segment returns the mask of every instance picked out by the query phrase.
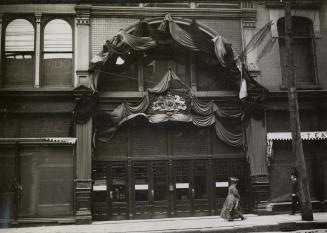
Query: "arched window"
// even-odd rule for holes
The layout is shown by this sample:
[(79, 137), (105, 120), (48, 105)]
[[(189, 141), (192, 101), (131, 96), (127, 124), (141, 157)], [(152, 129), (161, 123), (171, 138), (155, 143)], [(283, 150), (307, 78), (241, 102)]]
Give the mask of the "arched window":
[(5, 54), (4, 69), (4, 87), (17, 86), (33, 86), (34, 80), (34, 65), (35, 61), (34, 56), (34, 29), (32, 25), (28, 20), (22, 19), (15, 19), (8, 24), (5, 31), (5, 43), (4, 50)]
[(68, 22), (64, 20), (60, 19), (54, 19), (47, 23), (44, 28), (43, 41), (43, 48), (42, 81), (42, 86), (71, 86), (73, 77), (72, 73), (73, 69), (73, 52), (72, 33), (72, 29)]
[[(316, 84), (315, 66), (314, 53), (313, 28), (311, 20), (303, 17), (292, 16), (292, 30), (293, 36), (292, 45), (294, 61), (296, 80), (297, 86), (312, 84)], [(280, 56), (282, 76), (285, 83), (287, 79), (287, 53), (285, 45), (285, 19), (281, 18), (277, 24), (279, 40)]]

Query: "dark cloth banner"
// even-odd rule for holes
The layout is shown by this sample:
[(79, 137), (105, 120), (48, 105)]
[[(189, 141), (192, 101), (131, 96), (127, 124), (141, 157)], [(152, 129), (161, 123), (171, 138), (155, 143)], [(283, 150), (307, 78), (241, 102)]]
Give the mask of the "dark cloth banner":
[(267, 161), (266, 154), (267, 149), (266, 130), (264, 125), (263, 120), (259, 120), (252, 118), (248, 121), (246, 128), (247, 152), (247, 156), (250, 166), (251, 176), (268, 175)]

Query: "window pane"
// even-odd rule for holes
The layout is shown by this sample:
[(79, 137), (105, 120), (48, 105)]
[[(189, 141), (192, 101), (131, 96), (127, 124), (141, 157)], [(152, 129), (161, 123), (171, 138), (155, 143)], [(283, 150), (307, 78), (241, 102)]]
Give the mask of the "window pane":
[[(292, 17), (292, 26), (293, 34), (294, 38), (292, 42), (296, 79), (297, 84), (311, 84), (315, 83), (314, 53), (313, 42), (311, 37), (312, 33), (312, 23), (309, 19), (301, 17)], [(279, 42), (280, 56), (282, 76), (284, 81), (287, 79), (287, 70), (286, 66), (287, 62), (287, 51), (284, 37), (285, 35), (285, 22), (284, 17), (277, 22), (279, 38), (280, 36)]]
[(43, 65), (43, 75), (42, 73), (43, 81), (42, 86), (51, 86), (53, 87), (58, 86), (72, 86), (72, 68), (73, 64), (72, 43), (72, 30), (70, 26), (66, 21), (60, 19), (56, 19), (49, 22), (46, 26), (44, 30), (44, 34)]
[(44, 30), (44, 51), (47, 52), (57, 52), (72, 51), (72, 30), (70, 26), (66, 21), (60, 19), (57, 19), (50, 21), (46, 26)]
[(4, 68), (5, 74), (4, 86), (33, 86), (34, 76), (34, 29), (31, 23), (24, 19), (16, 19), (9, 23), (6, 29), (5, 34), (5, 64)]
[(33, 51), (34, 49), (34, 29), (31, 23), (28, 21), (24, 19), (16, 19), (9, 23), (6, 29), (5, 44), (5, 52), (16, 51)]
[[(185, 84), (190, 88), (190, 79), (189, 70), (190, 72), (189, 54), (187, 50), (176, 45), (166, 45), (160, 47), (154, 51), (150, 51), (144, 54), (144, 85), (145, 89), (152, 88), (157, 85), (168, 71), (170, 67)], [(180, 84), (173, 81), (170, 84), (176, 88), (186, 88)]]

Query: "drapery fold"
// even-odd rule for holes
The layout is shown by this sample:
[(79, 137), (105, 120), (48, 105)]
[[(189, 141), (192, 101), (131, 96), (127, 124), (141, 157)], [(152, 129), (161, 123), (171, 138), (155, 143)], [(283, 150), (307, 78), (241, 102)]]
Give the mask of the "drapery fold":
[(139, 37), (128, 33), (121, 29), (118, 34), (120, 37), (121, 35), (121, 40), (122, 42), (127, 44), (133, 49), (137, 51), (144, 51), (153, 47), (156, 46), (156, 42), (150, 37)]
[(222, 110), (212, 101), (210, 101), (206, 103), (201, 102), (195, 97), (193, 97), (191, 101), (191, 107), (194, 112), (201, 115), (206, 115), (215, 114), (217, 117), (234, 119), (238, 119), (242, 117), (242, 113), (241, 111), (237, 113), (233, 114), (226, 113), (226, 112)]
[(248, 122), (246, 129), (247, 151), (247, 156), (250, 166), (251, 176), (266, 175), (268, 174), (267, 160), (266, 155), (267, 148), (266, 131), (264, 124), (262, 120), (258, 120), (251, 118)]
[(216, 135), (217, 133), (218, 138), (227, 144), (234, 147), (241, 147), (243, 144), (243, 136), (242, 132), (238, 133), (233, 133), (224, 128), (220, 121), (216, 118), (215, 125)]
[(149, 92), (154, 93), (162, 93), (166, 91), (169, 87), (169, 82), (172, 80), (176, 80), (180, 83), (185, 87), (188, 89), (190, 88), (185, 84), (184, 83), (176, 74), (170, 67), (164, 76), (161, 80), (155, 87), (151, 88), (148, 89)]
[[(256, 82), (247, 71), (240, 61), (239, 57), (235, 56), (230, 43), (222, 36), (218, 35), (211, 41), (209, 40), (210, 45), (204, 45), (202, 35), (194, 20), (189, 28), (185, 29), (177, 24), (168, 13), (158, 29), (154, 29), (147, 23), (141, 20), (134, 32), (128, 33), (121, 29), (118, 34), (106, 42), (101, 52), (92, 58), (91, 63), (90, 86), (96, 92), (98, 79), (101, 70), (104, 65), (114, 65), (118, 55), (123, 57), (134, 58), (135, 51), (149, 51), (146, 53), (151, 53), (153, 48), (159, 45), (165, 45), (174, 43), (196, 52), (202, 56), (213, 55), (214, 61), (216, 56), (219, 65), (225, 70), (229, 72), (226, 78), (239, 79), (240, 87), (242, 91), (240, 97), (245, 97), (247, 92), (243, 89), (252, 88), (266, 89)], [(212, 101), (206, 103), (200, 102), (196, 97), (191, 96), (191, 114), (148, 114), (148, 110), (150, 103), (149, 96), (146, 94), (138, 104), (133, 104), (126, 102), (121, 103), (115, 110), (108, 114), (114, 124), (103, 129), (99, 128), (97, 134), (104, 139), (109, 135), (112, 136), (119, 126), (128, 120), (138, 116), (142, 116), (148, 119), (152, 123), (156, 123), (168, 121), (175, 121), (192, 122), (195, 126), (202, 127), (206, 127), (214, 125), (216, 132), (218, 138), (227, 144), (234, 147), (240, 147), (243, 143), (243, 133), (239, 132), (235, 133), (224, 127), (219, 118), (238, 119), (243, 119), (244, 111), (242, 111), (232, 114), (226, 112), (221, 109)], [(190, 90), (190, 89), (170, 68), (163, 78), (155, 87), (148, 89), (148, 92), (154, 94), (160, 94), (167, 91), (171, 80), (176, 80)], [(258, 36), (258, 40), (262, 37)], [(209, 52), (207, 48), (211, 48)]]

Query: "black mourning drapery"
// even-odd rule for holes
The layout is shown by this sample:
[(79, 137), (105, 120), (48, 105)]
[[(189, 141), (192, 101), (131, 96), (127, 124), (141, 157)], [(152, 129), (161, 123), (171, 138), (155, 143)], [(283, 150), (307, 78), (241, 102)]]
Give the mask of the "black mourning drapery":
[[(134, 55), (137, 51), (141, 51), (150, 54), (161, 46), (170, 45), (180, 46), (193, 51), (201, 56), (211, 59), (211, 63), (216, 64), (226, 71), (226, 79), (239, 85), (240, 89), (246, 93), (242, 95), (242, 104), (244, 104), (247, 113), (251, 113), (252, 105), (247, 99), (247, 89), (259, 89), (266, 93), (266, 89), (256, 82), (247, 71), (239, 58), (235, 56), (230, 43), (220, 35), (218, 35), (210, 41), (198, 27), (194, 19), (188, 27), (179, 26), (168, 13), (157, 29), (154, 28), (145, 21), (141, 20), (134, 31), (128, 33), (121, 29), (118, 34), (106, 42), (101, 52), (92, 58), (90, 70), (91, 87), (95, 92), (97, 89), (98, 77), (103, 66), (114, 66), (118, 56), (124, 57), (125, 63), (136, 61), (128, 58)], [(234, 133), (224, 127), (219, 118), (239, 119), (243, 119), (244, 113), (240, 112), (233, 115), (228, 114), (223, 111), (213, 102), (203, 103), (192, 96), (191, 101), (191, 115), (180, 114), (169, 117), (157, 114), (153, 115), (147, 112), (150, 103), (148, 95), (145, 95), (138, 104), (123, 103), (110, 113), (98, 113), (94, 115), (97, 134), (99, 139), (105, 141), (109, 139), (123, 122), (140, 115), (146, 117), (150, 122), (155, 123), (170, 120), (191, 122), (197, 126), (202, 127), (214, 125), (218, 137), (228, 145), (239, 147), (243, 145), (243, 132)], [(183, 86), (187, 86), (178, 78), (176, 74), (169, 69), (167, 73), (156, 86), (148, 90), (151, 93), (155, 93), (160, 94), (168, 90), (170, 80), (178, 80)], [(102, 124), (99, 120), (107, 117), (111, 119)]]

